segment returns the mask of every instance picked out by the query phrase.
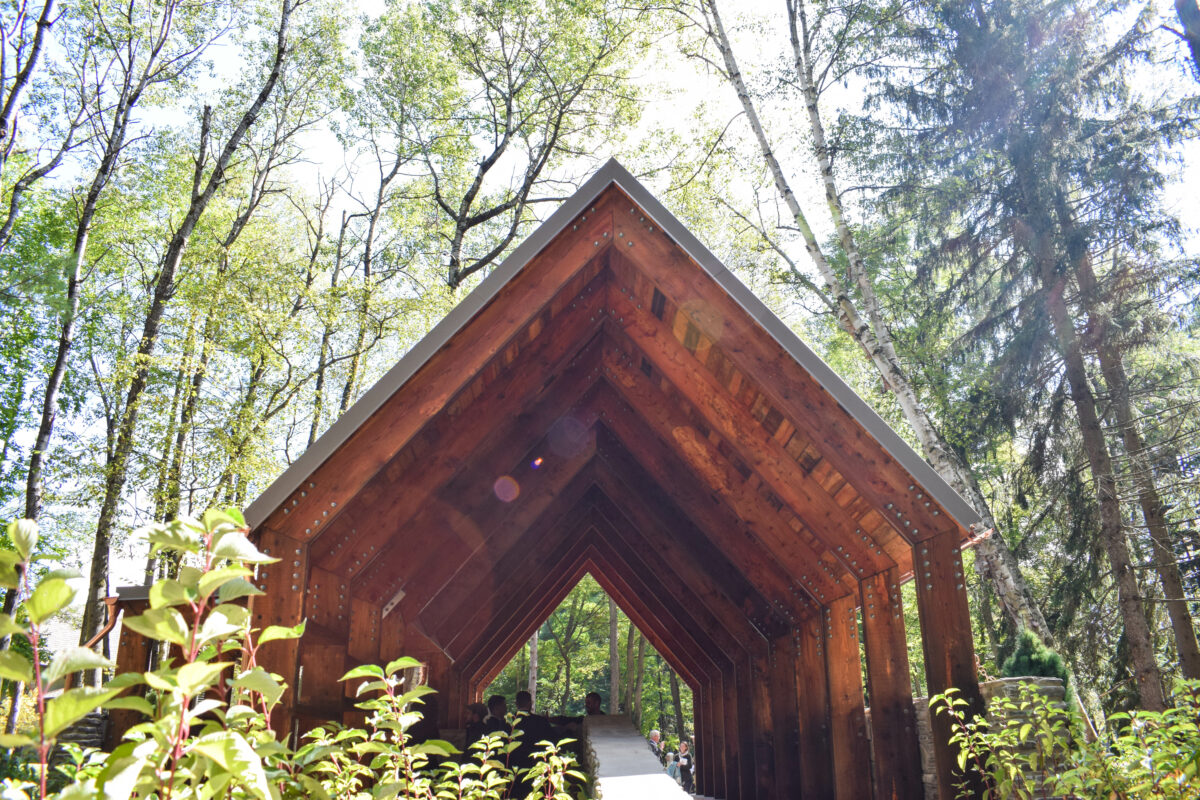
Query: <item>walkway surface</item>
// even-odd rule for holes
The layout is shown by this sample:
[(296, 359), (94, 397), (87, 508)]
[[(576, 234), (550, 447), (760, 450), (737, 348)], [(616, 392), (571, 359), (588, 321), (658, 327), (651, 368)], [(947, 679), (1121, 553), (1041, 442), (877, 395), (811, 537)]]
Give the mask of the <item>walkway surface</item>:
[(666, 773), (649, 748), (648, 742), (634, 727), (626, 715), (598, 715), (585, 717), (585, 738), (590, 749), (596, 783), (595, 796), (608, 800), (689, 800), (690, 796)]

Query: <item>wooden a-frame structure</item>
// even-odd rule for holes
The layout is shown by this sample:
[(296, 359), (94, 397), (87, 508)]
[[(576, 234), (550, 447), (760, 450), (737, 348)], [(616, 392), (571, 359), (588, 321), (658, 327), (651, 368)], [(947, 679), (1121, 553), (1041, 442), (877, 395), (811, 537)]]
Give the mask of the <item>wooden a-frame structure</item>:
[[(607, 163), (260, 497), (246, 512), (260, 546), (282, 561), (261, 570), (252, 610), (255, 627), (309, 621), (303, 640), (264, 645), (260, 661), (290, 682), (279, 724), (296, 729), (326, 719), (356, 719), (339, 677), (355, 664), (412, 655), (429, 664), (428, 680), (441, 694), (442, 725), (452, 726), (585, 572), (590, 572), (694, 691), (700, 792), (722, 798), (918, 798), (922, 787), (900, 586), (914, 577), (930, 694), (955, 686), (978, 707), (978, 686), (960, 550), (977, 518), (972, 510), (884, 422), (616, 162)], [(938, 779), (943, 799), (951, 797), (952, 755), (945, 718), (933, 720)], [(867, 737), (864, 693), (869, 697), (871, 736)]]

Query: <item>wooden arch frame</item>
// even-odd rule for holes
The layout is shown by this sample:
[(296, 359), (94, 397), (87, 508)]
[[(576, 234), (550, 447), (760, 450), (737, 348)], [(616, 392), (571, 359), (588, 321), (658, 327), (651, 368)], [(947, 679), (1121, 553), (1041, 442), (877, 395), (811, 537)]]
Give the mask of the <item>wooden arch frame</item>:
[[(428, 663), (430, 683), (443, 694), (442, 724), (457, 724), (461, 711), (585, 572), (591, 572), (695, 691), (702, 792), (725, 798), (916, 798), (922, 794), (899, 584), (915, 577), (929, 692), (955, 687), (980, 708), (960, 549), (970, 538), (976, 515), (896, 434), (619, 164), (608, 162), (251, 505), (246, 514), (259, 544), (282, 560), (262, 570), (252, 612), (255, 625), (310, 623), (304, 639), (264, 646), (261, 660), (290, 683), (277, 723), (292, 727), (354, 714), (336, 679), (351, 665), (409, 654)], [(938, 784), (950, 797), (954, 757), (944, 719), (933, 721)], [(870, 697), (871, 746), (866, 735), (864, 685)]]

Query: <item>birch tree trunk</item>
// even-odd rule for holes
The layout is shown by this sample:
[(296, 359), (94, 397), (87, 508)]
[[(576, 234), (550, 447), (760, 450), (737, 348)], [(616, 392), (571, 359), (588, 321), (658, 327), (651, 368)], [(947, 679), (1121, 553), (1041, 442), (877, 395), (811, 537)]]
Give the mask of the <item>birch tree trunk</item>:
[[(895, 351), (890, 330), (846, 216), (831, 161), (812, 68), (810, 41), (802, 0), (787, 0), (789, 29), (793, 50), (793, 68), (804, 98), (808, 126), (829, 212), (847, 260), (848, 270), (864, 310), (861, 314), (845, 281), (833, 270), (776, 156), (738, 66), (715, 0), (703, 0), (709, 26), (707, 35), (721, 53), (726, 75), (741, 103), (777, 189), (804, 240), (805, 248), (822, 280), (839, 325), (858, 344), (890, 390), (922, 446), (922, 452), (939, 475), (967, 500), (981, 517), (985, 530), (998, 528), (990, 508), (967, 465), (961, 462), (944, 440), (920, 400)], [(983, 538), (976, 546), (981, 573), (990, 581), (1005, 612), (1019, 626), (1030, 628), (1051, 645), (1055, 639), (1026, 583), (1015, 558), (1002, 536), (995, 535)]]
[(636, 678), (631, 716), (634, 725), (640, 730), (642, 720), (644, 681), (646, 646), (646, 639), (639, 632), (636, 673)]
[(115, 524), (117, 507), (126, 481), (141, 397), (147, 385), (151, 363), (166, 306), (175, 293), (175, 278), (191, 235), (212, 198), (227, 179), (226, 171), (246, 134), (257, 119), (279, 80), (286, 54), (290, 19), (295, 6), (295, 0), (283, 0), (271, 69), (258, 94), (244, 113), (222, 148), (206, 180), (204, 176), (212, 110), (204, 110), (190, 206), (165, 249), (136, 355), (135, 370), (128, 389), (125, 408), (119, 425), (115, 447), (106, 469), (105, 491), (99, 516), (80, 638), (81, 646), (93, 637), (100, 626), (100, 605), (107, 584), (111, 534)]

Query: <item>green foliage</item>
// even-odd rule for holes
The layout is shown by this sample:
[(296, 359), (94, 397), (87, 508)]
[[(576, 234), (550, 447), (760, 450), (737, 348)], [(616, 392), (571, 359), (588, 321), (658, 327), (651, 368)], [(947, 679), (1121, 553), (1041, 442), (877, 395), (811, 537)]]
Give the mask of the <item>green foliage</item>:
[(1023, 629), (1018, 633), (1016, 650), (1003, 663), (1000, 674), (1004, 677), (1013, 677), (1034, 676), (1060, 678), (1063, 682), (1064, 686), (1068, 686), (1068, 671), (1059, 654), (1045, 645), (1031, 630)]
[[(250, 543), (242, 515), (232, 511), (208, 511), (201, 520), (179, 520), (142, 531), (154, 552), (166, 551), (181, 558), (177, 577), (159, 580), (151, 589), (149, 611), (124, 621), (130, 629), (177, 647), (182, 658), (145, 673), (116, 675), (103, 686), (72, 688), (51, 699), (47, 692), (53, 683), (73, 672), (113, 666), (91, 650), (73, 648), (44, 663), (43, 625), (70, 603), (73, 594), (61, 571), (50, 572), (34, 587), (28, 567), (38, 541), (37, 525), (27, 521), (10, 524), (8, 534), (20, 551), (0, 551), (21, 577), (23, 624), (3, 615), (0, 628), (30, 642), (32, 659), (15, 650), (0, 651), (0, 676), (30, 684), (38, 708), (34, 728), (0, 738), (8, 754), (0, 762), (4, 798), (37, 798), (127, 800), (132, 797), (261, 800), (352, 798), (427, 800), (438, 797), (504, 800), (518, 778), (531, 787), (535, 800), (569, 800), (585, 779), (562, 744), (547, 743), (527, 774), (514, 774), (504, 762), (517, 743), (499, 735), (488, 738), (458, 762), (456, 749), (444, 740), (413, 743), (407, 732), (422, 716), (412, 706), (433, 689), (408, 684), (404, 672), (421, 665), (411, 658), (399, 658), (383, 667), (367, 665), (350, 670), (342, 680), (357, 682), (358, 707), (369, 714), (366, 730), (331, 725), (314, 730), (295, 752), (270, 728), (270, 715), (286, 688), (280, 677), (256, 664), (257, 650), (266, 642), (303, 636), (304, 625), (252, 630), (248, 611), (234, 601), (260, 592), (246, 578), (253, 574), (247, 565), (275, 562)], [(68, 762), (51, 771), (50, 758), (59, 734), (97, 708), (133, 709), (146, 716), (109, 755), (67, 747)]]
[(951, 741), (959, 748), (958, 767), (960, 774), (969, 769), (982, 776), (988, 800), (1033, 800), (1037, 798), (1064, 797), (1092, 800), (1158, 798), (1181, 800), (1195, 798), (1200, 790), (1200, 682), (1180, 682), (1175, 686), (1174, 707), (1162, 713), (1136, 712), (1109, 716), (1109, 730), (1091, 742), (1082, 735), (1083, 721), (1075, 714), (1046, 699), (1034, 686), (1025, 685), (1017, 699), (1002, 697), (993, 700), (987, 718), (967, 716), (967, 703), (955, 690), (931, 699), (932, 711), (950, 717), (953, 731)]

